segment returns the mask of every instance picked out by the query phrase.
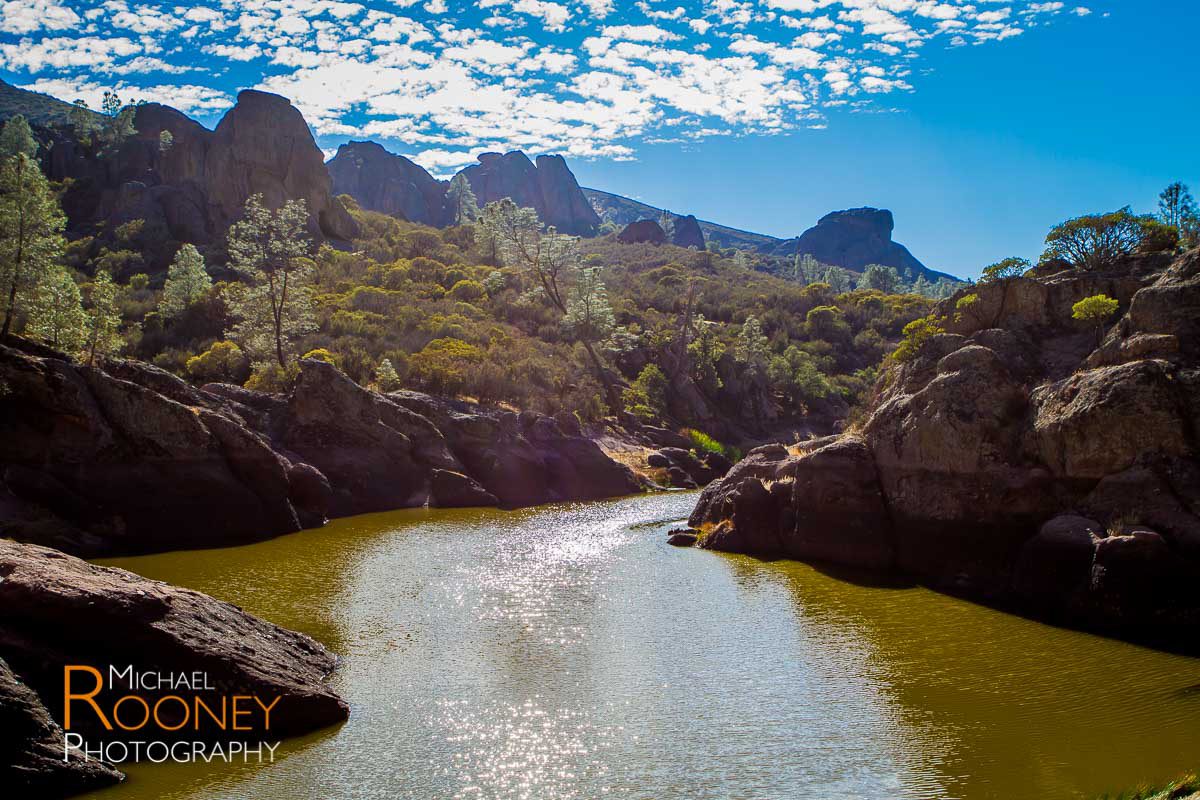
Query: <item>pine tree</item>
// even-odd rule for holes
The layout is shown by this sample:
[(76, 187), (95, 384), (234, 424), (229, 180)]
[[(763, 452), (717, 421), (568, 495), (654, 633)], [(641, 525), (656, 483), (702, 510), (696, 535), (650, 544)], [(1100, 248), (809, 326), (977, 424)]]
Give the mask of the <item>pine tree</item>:
[(80, 290), (75, 280), (63, 266), (55, 266), (41, 281), (32, 294), (28, 307), (27, 333), (43, 340), (53, 348), (70, 353), (77, 352), (84, 343), (86, 316), (82, 306)]
[(582, 268), (575, 284), (563, 323), (566, 329), (575, 340), (592, 344), (601, 344), (611, 336), (616, 326), (615, 317), (608, 299), (607, 289), (600, 278), (601, 268), (597, 266)]
[(386, 392), (393, 391), (400, 388), (401, 380), (390, 359), (384, 358), (380, 362), (375, 375), (377, 385), (380, 391)]
[(765, 372), (769, 359), (769, 341), (763, 331), (761, 323), (756, 316), (750, 315), (744, 322), (738, 336), (735, 351), (735, 357), (752, 371), (757, 372)]
[(178, 316), (191, 305), (205, 296), (212, 286), (212, 280), (206, 270), (203, 258), (194, 245), (189, 243), (181, 246), (168, 270), (159, 309), (164, 317), (171, 318)]
[(45, 177), (33, 159), (37, 148), (28, 125), (19, 115), (8, 121), (0, 132), (0, 299), (3, 303), (4, 321), (0, 331), (0, 337), (10, 333), (24, 294), (36, 287), (48, 274), (63, 252), (64, 242), (61, 234), (65, 226), (65, 219)]
[(230, 294), (231, 310), (238, 321), (230, 333), (231, 338), (239, 342), (257, 364), (265, 364), (273, 358), (282, 369), (294, 355), (294, 344), (299, 337), (316, 329), (312, 305), (313, 263), (306, 257), (311, 243), (306, 231), (307, 212), (304, 200), (289, 201), (276, 211), (266, 208), (259, 193), (248, 198), (242, 219), (230, 227), (228, 238), (230, 264), (246, 284)]
[(94, 363), (97, 356), (110, 356), (119, 349), (121, 342), (119, 331), (121, 320), (118, 303), (118, 288), (107, 271), (101, 269), (88, 287), (88, 306), (85, 311), (84, 338), (84, 348), (90, 365)]
[(479, 216), (478, 202), (465, 175), (460, 173), (451, 180), (447, 193), (447, 197), (454, 215), (454, 224), (463, 225), (475, 222)]
[(1160, 218), (1163, 223), (1181, 229), (1189, 217), (1195, 217), (1197, 213), (1197, 208), (1195, 200), (1188, 187), (1180, 182), (1176, 181), (1163, 190), (1159, 197)]

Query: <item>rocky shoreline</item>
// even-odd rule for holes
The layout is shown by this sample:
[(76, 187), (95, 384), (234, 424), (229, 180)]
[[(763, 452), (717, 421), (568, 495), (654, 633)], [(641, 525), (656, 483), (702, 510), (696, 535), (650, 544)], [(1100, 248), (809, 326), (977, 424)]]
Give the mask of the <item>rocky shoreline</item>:
[[(841, 435), (790, 446), (772, 445), (754, 450), (724, 478), (706, 488), (690, 520), (703, 547), (908, 574), (935, 588), (1011, 607), (1041, 619), (1132, 638), (1194, 647), (1200, 627), (1200, 598), (1194, 593), (1200, 562), (1200, 250), (1178, 258), (1139, 257), (1104, 273), (1082, 272), (1051, 264), (1032, 275), (973, 286), (974, 301), (959, 304), (966, 290), (934, 310), (945, 331), (930, 338), (912, 360), (889, 367), (863, 424)], [(1083, 330), (1071, 318), (1072, 304), (1099, 293), (1119, 300), (1119, 316), (1098, 345), (1096, 329)]]
[(216, 383), (197, 388), (164, 371), (140, 362), (113, 360), (92, 368), (18, 338), (0, 344), (0, 536), (50, 546), (85, 557), (231, 545), (319, 526), (328, 518), (410, 507), (519, 506), (619, 496), (644, 490), (647, 483), (584, 436), (573, 419), (559, 420), (531, 412), (485, 412), (413, 392), (380, 394), (359, 386), (327, 362), (303, 360), (295, 387), (287, 395), (274, 395)]

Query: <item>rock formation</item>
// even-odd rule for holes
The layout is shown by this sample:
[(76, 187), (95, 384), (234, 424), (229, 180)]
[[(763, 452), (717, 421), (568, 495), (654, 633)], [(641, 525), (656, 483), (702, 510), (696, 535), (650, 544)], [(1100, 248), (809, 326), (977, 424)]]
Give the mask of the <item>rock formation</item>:
[(102, 368), (80, 365), (52, 351), (12, 338), (0, 351), (0, 535), (89, 555), (219, 546), (261, 539), (322, 524), (329, 517), (416, 506), (524, 505), (615, 496), (640, 490), (636, 476), (578, 433), (564, 433), (553, 419), (532, 413), (491, 415), (413, 394), (385, 396), (364, 389), (324, 361), (303, 360), (298, 382), (288, 395), (270, 395), (223, 384), (195, 388), (167, 372), (139, 362), (111, 360)]
[[(214, 741), (279, 738), (300, 735), (347, 719), (349, 706), (324, 683), (335, 665), (335, 657), (308, 636), (280, 628), (206, 595), (146, 579), (123, 570), (98, 567), (48, 548), (0, 540), (0, 715), (14, 721), (0, 726), (0, 773), (16, 777), (19, 796), (58, 796), (117, 781), (120, 773), (99, 762), (62, 761), (64, 664), (89, 665), (107, 676), (109, 665), (162, 674), (204, 673), (213, 690), (196, 692), (215, 709), (220, 705), (217, 694), (280, 698), (271, 713), (269, 731), (242, 733), (193, 726), (177, 735)], [(105, 740), (147, 740), (147, 731), (104, 730), (94, 716), (76, 714), (71, 730)], [(130, 692), (108, 685), (96, 698), (101, 708), (111, 708), (115, 699)], [(165, 688), (138, 691), (151, 705), (161, 696), (180, 693)], [(162, 713), (179, 713), (179, 706), (169, 702)], [(56, 740), (52, 757), (46, 751), (48, 738)], [(171, 738), (164, 730), (152, 738)], [(21, 793), (22, 785), (34, 791)]]
[[(99, 153), (69, 137), (59, 134), (45, 157), (47, 172), (53, 180), (73, 180), (62, 201), (71, 228), (90, 233), (96, 224), (114, 226), (140, 218), (152, 238), (161, 240), (157, 260), (170, 259), (179, 241), (205, 245), (223, 236), (230, 223), (239, 219), (247, 197), (260, 192), (268, 206), (277, 207), (287, 200), (304, 199), (310, 212), (309, 233), (317, 240), (346, 240), (356, 235), (356, 225), (344, 208), (333, 198), (323, 156), (299, 111), (280, 96), (249, 90), (239, 93), (238, 101), (212, 132), (172, 108), (153, 103), (137, 107), (134, 123), (137, 131), (114, 152)], [(172, 143), (165, 149), (159, 142), (163, 130), (171, 133)]]
[[(1142, 256), (1107, 272), (1060, 271), (978, 285), (971, 290), (979, 299), (960, 308), (952, 298), (933, 312), (947, 331), (928, 340), (913, 360), (889, 368), (862, 431), (787, 448), (777, 445), (758, 449), (704, 493), (690, 522), (707, 530), (703, 546), (906, 572), (936, 587), (995, 602), (1018, 604), (1030, 613), (1075, 625), (1126, 634), (1182, 641), (1200, 631), (1200, 601), (1191, 589), (1200, 575), (1200, 366), (1200, 250), (1168, 264), (1159, 256)], [(1122, 315), (1097, 349), (1095, 329), (1081, 329), (1070, 317), (1073, 303), (1101, 292), (1119, 300)]]
[(667, 237), (661, 226), (654, 220), (642, 219), (629, 224), (618, 234), (618, 241), (625, 244), (648, 243), (658, 245), (666, 243)]
[(891, 211), (871, 208), (860, 208), (850, 210), (833, 212), (820, 219), (816, 226), (805, 231), (799, 238), (784, 243), (775, 250), (778, 255), (808, 254), (823, 264), (837, 266), (857, 272), (872, 264), (895, 267), (902, 276), (914, 277), (919, 274), (934, 275), (902, 245), (893, 241), (894, 220)]
[(123, 775), (110, 765), (98, 760), (86, 760), (73, 751), (67, 759), (63, 758), (64, 732), (48, 711), (37, 694), (15, 675), (4, 660), (0, 657), (0, 783), (16, 797), (27, 798), (66, 797), (117, 783), (122, 780)]
[(699, 223), (694, 215), (683, 216), (677, 216), (673, 218), (673, 228), (671, 243), (680, 247), (694, 247), (701, 250), (705, 249), (705, 238)]
[(399, 217), (409, 221), (439, 227), (452, 224), (451, 210), (447, 208), (447, 185), (433, 178), (425, 169), (406, 158), (389, 152), (374, 142), (352, 142), (340, 146), (337, 155), (327, 163), (334, 195), (346, 194), (354, 198), (362, 208)]
[(561, 156), (538, 156), (535, 164), (522, 152), (514, 151), (505, 154), (485, 153), (478, 157), (480, 163), (466, 168), (459, 173), (465, 175), (480, 207), (497, 200), (510, 198), (519, 206), (535, 209), (544, 224), (555, 227), (561, 233), (583, 236), (594, 235), (600, 223), (599, 218), (583, 194), (575, 178)]

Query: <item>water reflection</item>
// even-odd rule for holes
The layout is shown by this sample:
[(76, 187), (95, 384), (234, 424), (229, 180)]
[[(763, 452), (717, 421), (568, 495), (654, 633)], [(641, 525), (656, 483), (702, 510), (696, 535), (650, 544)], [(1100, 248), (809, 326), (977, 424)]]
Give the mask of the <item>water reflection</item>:
[(325, 528), (242, 548), (122, 559), (120, 566), (215, 594), (286, 626), (313, 634), (345, 657), (334, 682), (353, 707), (347, 725), (284, 745), (284, 761), (265, 768), (140, 766), (123, 787), (96, 795), (115, 800), (138, 798), (944, 798), (1081, 797), (1182, 771), (1200, 751), (1200, 696), (1182, 690), (1200, 682), (1200, 662), (1051, 628), (911, 587), (842, 581), (803, 565), (669, 548), (661, 534), (694, 503), (694, 495), (672, 494), (514, 512), (411, 510), (338, 521)]

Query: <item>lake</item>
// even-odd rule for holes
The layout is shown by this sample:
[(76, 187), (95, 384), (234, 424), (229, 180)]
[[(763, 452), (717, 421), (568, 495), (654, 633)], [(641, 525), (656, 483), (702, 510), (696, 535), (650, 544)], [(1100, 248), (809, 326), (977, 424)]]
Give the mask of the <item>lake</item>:
[(871, 798), (1087, 798), (1185, 772), (1200, 759), (1200, 661), (1040, 624), (912, 586), (881, 586), (843, 580), (807, 565), (669, 547), (663, 534), (695, 505), (696, 493), (671, 493), (522, 510), (410, 510), (336, 520), (326, 527), (242, 547), (106, 560), (108, 564), (212, 594), (281, 625), (306, 632), (343, 657), (332, 683), (353, 707), (347, 724), (285, 743), (270, 765), (132, 765), (126, 784), (87, 796), (95, 800), (230, 798), (295, 800), (345, 798), (654, 798)]

